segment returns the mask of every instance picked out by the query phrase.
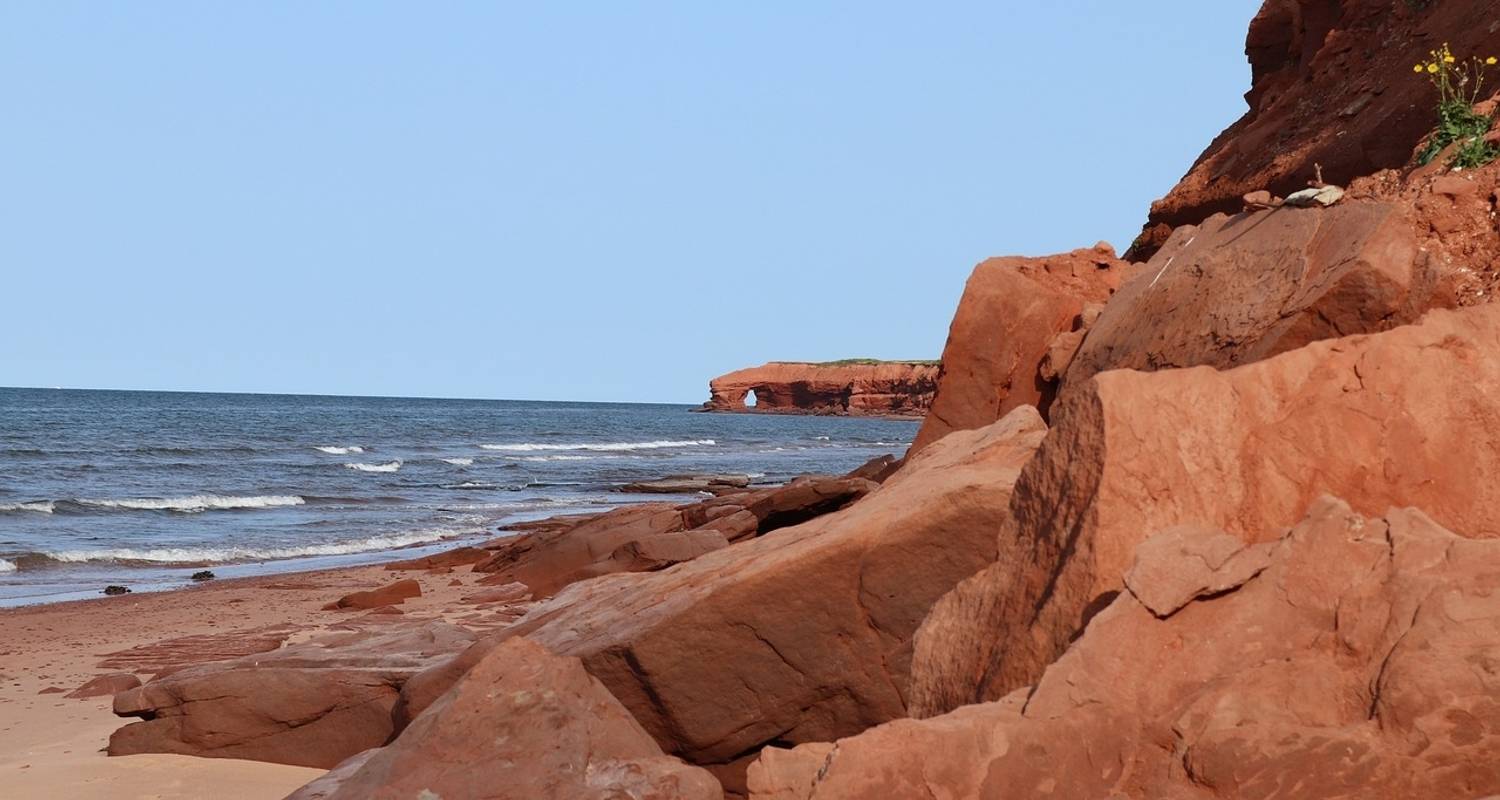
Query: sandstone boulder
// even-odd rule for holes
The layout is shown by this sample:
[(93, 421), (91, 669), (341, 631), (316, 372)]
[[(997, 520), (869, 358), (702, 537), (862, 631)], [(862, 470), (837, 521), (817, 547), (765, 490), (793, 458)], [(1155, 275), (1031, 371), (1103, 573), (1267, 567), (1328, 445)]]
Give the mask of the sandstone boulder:
[(408, 800), (425, 797), (482, 800), (611, 800), (720, 800), (724, 793), (710, 773), (663, 754), (659, 746), (620, 703), (574, 658), (560, 658), (522, 637), (514, 637), (487, 654), (452, 688), (387, 747), (357, 755), (329, 777), (309, 786), (302, 797), (335, 800)]
[(407, 599), (418, 597), (422, 594), (420, 583), (414, 579), (404, 579), (373, 590), (355, 592), (344, 596), (327, 606), (327, 610), (365, 610), (400, 604)]
[(92, 678), (65, 696), (71, 699), (81, 699), (105, 696), (109, 696), (138, 687), (142, 685), (140, 679), (131, 673), (112, 673)]
[(471, 632), (442, 622), (383, 629), (378, 635), (359, 632), (332, 635), (272, 652), (188, 668), (116, 695), (113, 709), (119, 716), (139, 716), (143, 721), (121, 727), (110, 738), (108, 754), (166, 753), (257, 760), (327, 769), (360, 751), (385, 744), (396, 730), (391, 713), (403, 683), (414, 673), (448, 659), (475, 639)]
[(1216, 215), (1198, 226), (1180, 227), (1146, 266), (1119, 289), (1085, 337), (1065, 376), (1067, 384), (1077, 384), (1104, 370), (1125, 368), (1147, 370), (1203, 365), (1226, 368), (1255, 361), (1322, 339), (1376, 332), (1414, 321), (1432, 307), (1453, 304), (1452, 287), (1439, 287), (1439, 276), (1420, 255), (1412, 217), (1405, 204), (1365, 201), (1324, 209), (1286, 207), (1235, 216)]
[(614, 559), (630, 563), (627, 571), (637, 572), (657, 570), (678, 563), (690, 560), (730, 545), (725, 536), (716, 530), (693, 530), (677, 533), (665, 534), (645, 540), (628, 543), (613, 554)]
[(1361, 513), (1376, 513), (1390, 505), (1418, 505), (1451, 529), (1480, 539), (1500, 536), (1500, 458), (1500, 306), (1483, 306), (1457, 311), (1433, 311), (1419, 323), (1379, 334), (1324, 341), (1260, 362), (1222, 372), (1205, 367), (1147, 373), (1124, 370), (1105, 372), (1065, 393), (1054, 418), (1055, 425), (1015, 488), (994, 564), (962, 583), (936, 606), (918, 634), (912, 688), (912, 711), (923, 717), (1000, 696), (1036, 680), (1096, 611), (1118, 593), (1135, 547), (1148, 532), (1176, 525), (1210, 526), (1250, 542), (1295, 522), (1322, 492), (1344, 497)]
[(988, 427), (953, 434), (915, 456), (880, 488), (844, 510), (721, 549), (660, 572), (616, 575), (574, 585), (534, 609), (513, 627), (476, 645), (451, 664), (428, 671), (409, 682), (403, 694), (403, 719), (412, 719), (507, 636), (523, 634), (561, 654), (581, 657), (588, 670), (605, 684), (667, 750), (700, 765), (733, 762), (767, 742), (813, 741), (851, 733), (904, 714), (911, 636), (935, 599), (995, 556), (996, 533), (1005, 514), (1013, 482), (1046, 431), (1036, 410), (1025, 406)]
[(843, 508), (879, 485), (859, 477), (803, 476), (785, 485), (729, 495), (685, 505), (654, 503), (627, 506), (582, 519), (579, 523), (531, 531), (493, 548), (491, 556), (473, 567), (476, 571), (490, 573), (482, 582), (502, 584), (516, 582), (526, 584), (537, 597), (548, 597), (571, 583), (617, 572), (654, 570), (719, 548), (725, 543), (768, 533)]
[[(1462, 539), (1417, 510), (1393, 510), (1369, 520), (1341, 502), (1324, 497), (1295, 529), (1253, 553), (1237, 538), (1202, 527), (1176, 531), (1165, 544), (1150, 539), (1137, 555), (1135, 576), (1031, 690), (1022, 689), (999, 701), (967, 706), (932, 719), (896, 721), (836, 742), (764, 750), (749, 774), (750, 795), (758, 800), (1059, 797), (1074, 798), (1360, 798), (1364, 800), (1479, 797), (1500, 793), (1500, 682), (1493, 667), (1500, 626), (1500, 541)], [(1182, 573), (1196, 574), (1219, 588), (1164, 615), (1136, 593), (1178, 595)], [(1260, 570), (1235, 570), (1244, 559), (1264, 564)]]
[(547, 597), (575, 581), (619, 571), (620, 567), (610, 561), (612, 554), (623, 545), (664, 533), (683, 530), (682, 513), (670, 503), (644, 503), (622, 507), (585, 519), (575, 526), (524, 534), (513, 541), (495, 548), (490, 557), (474, 566), (474, 571), (490, 573), (485, 582), (501, 584), (516, 582), (524, 584), (538, 597)]
[(1107, 244), (1042, 258), (993, 258), (978, 265), (969, 279), (952, 322), (944, 351), (936, 396), (910, 451), (917, 452), (951, 431), (978, 428), (994, 422), (1019, 405), (1033, 405), (1045, 411), (1054, 394), (1055, 383), (1042, 379), (1038, 369), (1056, 335), (1081, 328), (1084, 305), (1106, 300), (1121, 281), (1128, 265), (1117, 259)]

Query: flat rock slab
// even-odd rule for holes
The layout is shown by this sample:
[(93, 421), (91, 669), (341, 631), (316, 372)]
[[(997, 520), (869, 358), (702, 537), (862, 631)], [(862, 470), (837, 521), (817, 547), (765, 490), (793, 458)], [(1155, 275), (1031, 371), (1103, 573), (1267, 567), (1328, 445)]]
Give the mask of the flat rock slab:
[(463, 798), (475, 800), (614, 800), (721, 800), (724, 791), (710, 773), (663, 754), (659, 746), (620, 703), (574, 658), (561, 658), (520, 636), (494, 649), (390, 745), (358, 754), (329, 774), (294, 794), (289, 800), (411, 800), (415, 798)]

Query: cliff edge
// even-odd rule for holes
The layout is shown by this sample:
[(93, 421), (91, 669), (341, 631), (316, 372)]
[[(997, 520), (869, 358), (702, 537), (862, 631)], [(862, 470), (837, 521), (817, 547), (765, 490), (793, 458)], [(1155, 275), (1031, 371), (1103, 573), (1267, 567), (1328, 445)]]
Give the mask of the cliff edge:
[(710, 398), (703, 406), (704, 411), (879, 416), (923, 416), (931, 405), (940, 369), (937, 361), (880, 361), (865, 359), (853, 359), (844, 361), (816, 363), (792, 362), (774, 362), (725, 374), (710, 381)]

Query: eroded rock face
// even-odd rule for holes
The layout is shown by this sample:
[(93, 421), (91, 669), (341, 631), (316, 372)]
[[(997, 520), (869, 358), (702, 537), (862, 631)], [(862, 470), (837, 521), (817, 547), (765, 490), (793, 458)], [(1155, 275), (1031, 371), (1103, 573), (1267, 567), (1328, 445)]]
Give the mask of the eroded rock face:
[[(746, 411), (762, 413), (792, 413), (921, 416), (931, 403), (938, 373), (938, 365), (922, 362), (829, 363), (772, 362), (761, 366), (731, 372), (709, 381), (711, 397), (703, 408), (714, 411)], [(754, 393), (754, 406), (746, 406), (746, 397)]]
[(685, 505), (657, 503), (626, 506), (580, 520), (578, 524), (528, 532), (510, 542), (495, 545), (491, 556), (475, 565), (474, 571), (492, 573), (484, 583), (524, 583), (537, 597), (549, 597), (573, 582), (614, 573), (659, 569), (716, 550), (730, 542), (765, 534), (843, 508), (879, 485), (862, 477), (805, 476), (783, 486), (736, 493)]
[[(1214, 140), (1173, 190), (1152, 206), (1148, 227), (1193, 224), (1213, 213), (1237, 211), (1243, 194), (1265, 189), (1281, 197), (1306, 187), (1319, 163), (1325, 180), (1344, 186), (1355, 177), (1405, 165), (1424, 136), (1436, 124), (1433, 89), (1424, 76), (1412, 75), (1412, 65), (1445, 41), (1459, 54), (1489, 56), (1500, 33), (1500, 1), (1480, 0), (1461, 2), (1395, 3), (1384, 0), (1268, 0), (1252, 22), (1245, 47), (1252, 68), (1252, 87), (1246, 98), (1251, 110)], [(1150, 246), (1135, 250), (1138, 257), (1150, 256)]]
[(114, 711), (119, 716), (139, 716), (143, 720), (120, 728), (110, 738), (108, 754), (166, 753), (255, 760), (328, 769), (360, 751), (385, 744), (396, 731), (392, 711), (403, 683), (413, 674), (449, 658), (475, 640), (471, 632), (442, 622), (405, 626), (377, 633), (336, 634), (272, 652), (184, 669), (115, 696)]
[[(1500, 679), (1493, 665), (1500, 628), (1500, 541), (1463, 539), (1415, 509), (1387, 511), (1383, 518), (1365, 518), (1338, 500), (1316, 500), (1307, 518), (1281, 539), (1268, 530), (1259, 548), (1208, 528), (1179, 530), (1165, 543), (1149, 540), (1136, 556), (1132, 580), (1029, 692), (1024, 688), (1000, 701), (968, 706), (932, 719), (895, 721), (842, 741), (765, 750), (748, 775), (752, 796), (761, 800), (889, 798), (1141, 797), (1184, 798), (1308, 797), (1343, 798), (1479, 797), (1500, 792)], [(1220, 588), (1210, 597), (1197, 596), (1167, 613), (1139, 595), (1180, 597), (1184, 572)], [(1215, 552), (1219, 568), (1206, 567), (1201, 554)], [(1264, 565), (1258, 570), (1235, 569), (1250, 560)]]
[(1040, 367), (1056, 335), (1082, 328), (1084, 306), (1105, 301), (1124, 278), (1128, 265), (1117, 259), (1107, 244), (1042, 258), (1011, 257), (990, 259), (977, 266), (966, 284), (945, 345), (936, 396), (910, 451), (917, 452), (951, 431), (984, 427), (1023, 403), (1047, 410), (1057, 382), (1041, 377)]
[(573, 585), (537, 608), (510, 630), (479, 643), (454, 662), (414, 678), (403, 691), (403, 718), (413, 719), (507, 636), (523, 634), (561, 654), (578, 656), (668, 751), (700, 764), (725, 764), (770, 741), (796, 742), (835, 738), (905, 714), (910, 638), (932, 603), (954, 584), (994, 558), (996, 537), (1015, 479), (1046, 431), (1036, 410), (1024, 406), (987, 428), (956, 433), (916, 455), (880, 488), (844, 510), (712, 552), (661, 572), (615, 575)]
[(1125, 368), (1143, 370), (1205, 365), (1223, 369), (1255, 361), (1323, 339), (1380, 331), (1414, 321), (1432, 307), (1456, 305), (1453, 287), (1441, 281), (1450, 271), (1420, 259), (1414, 220), (1405, 204), (1353, 200), (1331, 208), (1279, 208), (1235, 216), (1217, 215), (1199, 225), (1179, 228), (1152, 260), (1117, 292), (1086, 335), (1066, 374), (1067, 383), (1078, 383), (1104, 370)]
[(300, 797), (334, 800), (407, 800), (424, 797), (469, 798), (476, 800), (612, 800), (626, 797), (641, 800), (721, 800), (724, 792), (710, 773), (663, 754), (659, 746), (620, 703), (574, 658), (558, 657), (521, 636), (494, 648), (390, 745), (352, 757), (349, 763), (304, 789)]
[(1123, 370), (1102, 373), (1065, 393), (1054, 417), (1055, 426), (1016, 486), (995, 564), (961, 583), (933, 609), (918, 635), (912, 687), (914, 715), (929, 716), (969, 703), (995, 699), (1036, 680), (1089, 618), (1123, 588), (1122, 578), (1137, 544), (1151, 531), (1182, 524), (1207, 525), (1252, 542), (1296, 521), (1319, 493), (1341, 495), (1362, 513), (1378, 513), (1390, 505), (1422, 507), (1441, 523), (1469, 537), (1500, 537), (1500, 485), (1487, 477), (1500, 473), (1500, 424), (1494, 400), (1500, 396), (1500, 307), (1482, 306), (1458, 311), (1433, 311), (1418, 324), (1375, 335), (1324, 341), (1248, 366), (1219, 372), (1206, 367), (1148, 373)]

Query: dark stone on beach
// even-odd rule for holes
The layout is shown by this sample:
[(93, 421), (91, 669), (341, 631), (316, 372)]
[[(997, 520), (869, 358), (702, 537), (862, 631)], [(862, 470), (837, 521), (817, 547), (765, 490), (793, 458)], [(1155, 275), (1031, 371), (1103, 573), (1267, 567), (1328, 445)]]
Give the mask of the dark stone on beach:
[(127, 587), (118, 585), (108, 585), (103, 590), (103, 594), (111, 596), (127, 594), (133, 591)]
[(216, 578), (216, 576), (212, 571), (204, 570), (194, 573), (191, 577), (192, 581), (201, 582), (212, 580)]

